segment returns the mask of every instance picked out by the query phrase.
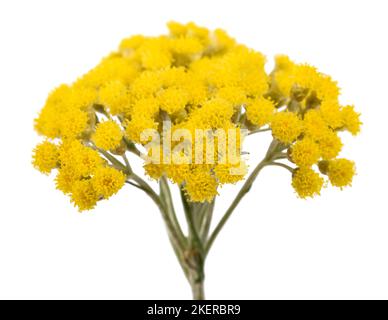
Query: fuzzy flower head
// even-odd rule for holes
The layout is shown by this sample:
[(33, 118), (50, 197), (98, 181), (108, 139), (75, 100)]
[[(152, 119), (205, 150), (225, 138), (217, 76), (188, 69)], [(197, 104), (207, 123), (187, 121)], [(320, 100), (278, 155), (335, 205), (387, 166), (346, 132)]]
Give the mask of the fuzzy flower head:
[(273, 136), (280, 141), (286, 144), (289, 144), (296, 140), (302, 132), (302, 122), (295, 113), (289, 112), (277, 112), (272, 118), (271, 125)]
[(201, 168), (199, 169), (195, 169), (188, 177), (186, 181), (185, 190), (190, 200), (194, 202), (211, 202), (217, 194), (218, 183), (215, 177), (211, 173), (204, 170)]
[(119, 125), (115, 122), (110, 120), (111, 121), (100, 122), (96, 127), (94, 134), (92, 138), (94, 142), (97, 147), (106, 150), (114, 150), (119, 147), (123, 137), (122, 131)]
[(93, 177), (91, 181), (92, 181), (93, 187), (99, 196), (104, 197), (102, 198), (107, 199), (118, 192), (124, 185), (126, 177), (123, 173), (113, 168), (109, 167), (99, 167), (95, 172)]
[(33, 160), (33, 164), (35, 168), (36, 168), (41, 172), (45, 174), (49, 174), (53, 169), (57, 168), (58, 164), (59, 152), (58, 146), (48, 141), (45, 141), (37, 146), (34, 150)]
[(313, 140), (309, 138), (303, 138), (302, 140), (298, 140), (292, 147), (290, 150), (291, 152), (291, 157), (293, 162), (300, 167), (310, 167), (318, 161), (321, 155), (319, 147), (317, 143)]
[(292, 185), (297, 194), (302, 198), (312, 197), (316, 195), (319, 195), (321, 190), (323, 186), (324, 181), (322, 177), (316, 172), (310, 168), (297, 168), (293, 174), (292, 181)]
[(339, 158), (340, 159), (335, 159), (327, 161), (320, 162), (319, 167), (322, 173), (327, 174), (328, 177), (331, 184), (342, 189), (342, 188), (347, 186), (351, 186), (353, 178), (356, 172), (355, 167), (355, 163), (347, 159)]
[(246, 109), (247, 119), (253, 124), (259, 127), (260, 127), (270, 122), (275, 111), (274, 103), (269, 100), (262, 98), (258, 98), (260, 99), (255, 99), (247, 104)]

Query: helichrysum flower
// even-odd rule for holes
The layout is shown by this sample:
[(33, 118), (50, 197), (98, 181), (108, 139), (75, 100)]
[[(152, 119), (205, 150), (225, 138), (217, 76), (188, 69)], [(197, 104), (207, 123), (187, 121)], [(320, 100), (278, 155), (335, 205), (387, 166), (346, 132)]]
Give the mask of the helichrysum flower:
[(96, 127), (95, 132), (92, 138), (93, 141), (97, 147), (106, 150), (114, 150), (119, 147), (123, 137), (123, 133), (119, 125), (115, 121), (109, 120), (111, 121), (100, 122)]
[(350, 186), (352, 182), (353, 177), (355, 174), (355, 166), (354, 162), (346, 159), (334, 159), (328, 161), (327, 166), (327, 174), (331, 184), (334, 186), (342, 188), (346, 186)]
[(302, 132), (302, 122), (295, 113), (291, 112), (278, 112), (273, 116), (270, 124), (272, 129), (273, 136), (280, 141), (287, 144), (291, 143), (297, 139)]
[(218, 193), (217, 191), (218, 185), (216, 178), (209, 172), (200, 168), (201, 169), (196, 169), (190, 174), (188, 176), (186, 180), (185, 190), (190, 200), (196, 202), (202, 202), (206, 201), (211, 202)]
[(80, 211), (89, 210), (94, 208), (97, 203), (99, 199), (98, 195), (96, 191), (93, 187), (92, 181), (88, 179), (86, 180), (79, 180), (75, 182), (72, 187), (71, 201), (78, 207)]
[(353, 106), (346, 106), (342, 108), (341, 113), (344, 128), (354, 135), (357, 135), (359, 132), (361, 127), (360, 114), (355, 112)]
[(257, 98), (259, 99), (254, 99), (249, 101), (246, 108), (247, 119), (253, 124), (260, 127), (270, 122), (275, 111), (274, 105), (272, 101), (262, 98)]
[(316, 172), (310, 168), (299, 168), (294, 171), (292, 179), (292, 185), (298, 195), (302, 198), (312, 197), (316, 195), (319, 195), (321, 190), (323, 186), (324, 181), (322, 177)]
[(320, 149), (318, 145), (315, 141), (310, 138), (306, 137), (301, 140), (299, 140), (292, 146), (291, 151), (291, 159), (297, 166), (302, 167), (310, 167), (314, 164), (318, 162), (321, 154)]
[(162, 91), (158, 96), (158, 100), (160, 104), (160, 109), (165, 111), (169, 114), (174, 114), (182, 110), (184, 110), (189, 100), (189, 93), (183, 89), (174, 87), (170, 87)]
[(33, 160), (33, 164), (35, 168), (36, 168), (41, 172), (45, 174), (49, 174), (52, 170), (58, 167), (59, 153), (58, 146), (48, 141), (45, 141), (37, 146), (34, 150)]
[(92, 179), (91, 178), (92, 184), (94, 189), (98, 195), (103, 197), (103, 198), (107, 199), (118, 192), (123, 186), (127, 177), (121, 172), (113, 168), (109, 167), (100, 167), (96, 170)]
[(244, 178), (247, 173), (248, 168), (245, 162), (241, 160), (241, 161), (235, 164), (227, 163), (219, 163), (215, 166), (214, 171), (215, 175), (218, 180), (220, 184), (232, 184), (236, 183), (240, 181)]
[[(281, 143), (283, 153), (275, 155), (282, 159), (288, 158), (300, 168), (294, 172), (293, 185), (301, 197), (318, 194), (321, 187), (322, 178), (310, 168), (318, 162), (334, 161), (342, 149), (341, 132), (346, 130), (354, 135), (359, 132), (361, 124), (359, 116), (352, 106), (340, 106), (338, 99), (340, 90), (333, 79), (309, 65), (296, 63), (284, 55), (275, 57), (275, 69), (268, 75), (265, 70), (266, 59), (264, 55), (241, 44), (220, 29), (212, 31), (192, 23), (183, 24), (172, 22), (168, 24), (169, 34), (155, 37), (138, 35), (124, 39), (117, 50), (104, 58), (98, 65), (71, 84), (63, 84), (51, 92), (35, 123), (37, 132), (54, 143), (47, 141), (36, 147), (33, 162), (35, 167), (46, 174), (57, 168), (56, 187), (71, 197), (73, 202), (81, 209), (91, 209), (98, 201), (109, 197), (120, 189), (128, 170), (113, 162), (111, 156), (117, 155), (124, 156), (126, 151), (133, 151), (146, 145), (150, 139), (150, 133), (158, 133), (161, 138), (183, 129), (195, 137), (196, 129), (202, 129), (207, 134), (192, 142), (189, 148), (194, 158), (184, 163), (150, 161), (144, 164), (145, 173), (156, 181), (164, 175), (172, 182), (184, 187), (189, 200), (195, 202), (212, 201), (217, 194), (218, 187), (228, 183), (235, 183), (245, 178), (247, 166), (241, 158), (243, 148), (242, 129), (257, 133), (259, 127), (267, 126), (276, 140)], [(231, 130), (237, 131), (235, 151), (227, 143), (232, 135), (219, 136), (218, 132)], [(331, 176), (332, 184), (340, 186), (337, 172), (333, 168)], [(233, 151), (238, 162), (223, 162)], [(172, 127), (165, 132), (162, 127), (165, 121), (172, 121)], [(211, 164), (194, 164), (195, 159), (210, 160)], [(217, 142), (214, 148), (204, 145), (209, 139)], [(178, 145), (176, 140), (171, 147)]]
[(335, 101), (323, 101), (319, 108), (321, 113), (322, 117), (328, 126), (333, 129), (337, 129), (343, 126), (343, 120), (341, 110), (339, 104)]
[(129, 95), (127, 87), (119, 80), (115, 80), (109, 82), (102, 86), (99, 92), (99, 103), (108, 108), (110, 113), (114, 115), (122, 113), (126, 111), (129, 107)]
[(328, 131), (323, 132), (319, 138), (317, 139), (319, 148), (323, 159), (330, 159), (334, 158), (338, 155), (341, 150), (343, 145), (341, 140), (337, 134), (335, 132), (327, 130)]

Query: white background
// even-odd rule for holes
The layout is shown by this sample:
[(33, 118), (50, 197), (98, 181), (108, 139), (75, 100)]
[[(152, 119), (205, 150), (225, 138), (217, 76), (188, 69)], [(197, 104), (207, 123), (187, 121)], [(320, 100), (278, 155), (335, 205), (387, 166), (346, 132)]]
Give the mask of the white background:
[[(49, 299), (191, 299), (190, 290), (171, 250), (159, 212), (140, 191), (127, 187), (108, 202), (102, 203), (93, 212), (80, 214), (54, 186), (53, 177), (48, 178), (33, 170), (31, 163), (31, 150), (40, 139), (33, 131), (33, 121), (42, 106), (49, 91), (60, 83), (72, 81), (92, 67), (105, 55), (115, 48), (123, 37), (139, 33), (154, 35), (166, 32), (165, 23), (171, 19), (183, 22), (193, 21), (211, 28), (222, 27), (241, 42), (266, 54), (270, 67), (274, 53), (286, 53), (299, 62), (309, 62), (338, 80), (342, 88), (342, 103), (355, 103), (364, 123), (361, 135), (355, 138), (345, 135), (346, 145), (341, 155), (356, 160), (358, 172), (352, 187), (342, 191), (331, 188), (324, 191), (321, 197), (306, 201), (297, 199), (291, 187), (289, 172), (277, 167), (265, 169), (216, 242), (207, 262), (206, 290), (208, 299), (335, 299), (388, 298), (387, 126), (388, 122), (387, 89), (387, 1), (207, 1), (95, 1), (0, 1), (0, 153), (0, 298)], [(251, 137), (246, 149), (252, 152), (251, 165), (256, 164), (271, 137), (264, 135)], [(216, 217), (220, 217), (237, 188), (223, 188), (218, 204)]]

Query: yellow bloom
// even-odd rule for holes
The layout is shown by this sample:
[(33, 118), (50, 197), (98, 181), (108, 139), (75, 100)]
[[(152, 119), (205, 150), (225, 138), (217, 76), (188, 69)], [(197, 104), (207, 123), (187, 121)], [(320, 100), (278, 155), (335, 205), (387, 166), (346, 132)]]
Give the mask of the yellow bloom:
[(49, 174), (53, 169), (57, 168), (58, 164), (58, 160), (59, 155), (58, 146), (50, 142), (46, 141), (36, 146), (34, 150), (33, 159), (33, 164), (36, 169), (45, 174)]
[(274, 105), (272, 101), (262, 98), (257, 98), (259, 99), (250, 100), (246, 107), (247, 119), (253, 124), (260, 127), (270, 122), (275, 111)]
[(360, 114), (355, 112), (353, 106), (346, 106), (342, 108), (341, 112), (344, 128), (350, 132), (354, 135), (357, 135), (360, 131), (361, 124), (362, 124), (360, 120)]
[(165, 171), (165, 167), (163, 164), (147, 163), (148, 164), (144, 164), (143, 168), (144, 168), (146, 174), (151, 178), (155, 180), (159, 180), (163, 175)]
[(92, 179), (91, 179), (93, 187), (97, 194), (105, 199), (107, 199), (118, 192), (124, 185), (126, 177), (122, 172), (110, 167), (105, 167), (101, 166), (96, 170), (94, 175)]
[(187, 26), (180, 23), (173, 21), (171, 21), (167, 23), (167, 26), (169, 30), (171, 36), (179, 37), (184, 36), (185, 36), (188, 30)]
[(293, 162), (300, 167), (310, 167), (317, 162), (320, 157), (320, 151), (319, 147), (315, 142), (315, 141), (309, 138), (303, 138), (302, 140), (298, 140), (291, 148), (291, 157)]
[(185, 55), (191, 56), (192, 55), (199, 54), (204, 50), (204, 46), (203, 45), (198, 39), (192, 38), (187, 38), (179, 37), (181, 38), (172, 39), (169, 41), (169, 45), (170, 49), (174, 54)]
[(65, 194), (67, 194), (71, 193), (72, 188), (75, 182), (80, 180), (80, 176), (75, 167), (73, 166), (68, 165), (61, 167), (58, 171), (58, 173), (55, 179), (56, 184), (56, 188), (61, 191)]
[(327, 174), (332, 185), (338, 187), (342, 188), (346, 186), (351, 186), (352, 180), (355, 173), (355, 166), (354, 162), (346, 159), (335, 159), (328, 161), (327, 169)]
[(178, 185), (184, 182), (186, 178), (190, 173), (190, 165), (188, 164), (177, 164), (171, 163), (173, 164), (166, 165), (165, 168), (166, 174), (170, 180), (174, 183), (178, 184)]
[(280, 141), (287, 144), (291, 143), (297, 139), (302, 132), (302, 122), (295, 113), (287, 112), (278, 112), (273, 116), (270, 124), (272, 131), (274, 137)]
[(62, 114), (60, 125), (59, 125), (62, 138), (67, 139), (73, 139), (81, 137), (83, 133), (87, 131), (90, 126), (89, 114), (85, 112), (78, 109), (71, 109), (66, 112)]
[(125, 132), (126, 137), (130, 140), (137, 143), (146, 143), (149, 141), (142, 141), (142, 133), (148, 132), (146, 131), (148, 130), (157, 129), (158, 125), (154, 120), (146, 115), (143, 116), (139, 115), (140, 116), (132, 117), (131, 121), (127, 122)]
[[(169, 22), (169, 34), (158, 36), (146, 36), (138, 35), (122, 40), (117, 50), (104, 57), (95, 67), (72, 83), (61, 85), (50, 93), (35, 123), (35, 130), (47, 140), (34, 149), (33, 166), (46, 174), (57, 168), (56, 188), (71, 196), (72, 201), (82, 210), (93, 208), (99, 200), (110, 197), (122, 187), (126, 176), (118, 170), (122, 167), (105, 153), (111, 151), (113, 158), (127, 151), (140, 152), (155, 137), (167, 138), (177, 130), (184, 129), (195, 139), (185, 150), (179, 150), (182, 140), (172, 142), (172, 164), (163, 153), (159, 163), (154, 159), (143, 165), (146, 174), (157, 181), (163, 176), (182, 187), (190, 200), (196, 202), (211, 201), (217, 194), (217, 189), (225, 184), (233, 184), (243, 179), (247, 171), (247, 166), (241, 156), (243, 152), (243, 131), (268, 125), (274, 138), (288, 151), (289, 160), (297, 165), (292, 184), (301, 198), (319, 194), (324, 180), (310, 168), (317, 163), (322, 173), (328, 175), (332, 184), (341, 187), (350, 183), (354, 168), (348, 160), (336, 159), (342, 148), (342, 142), (338, 135), (339, 131), (347, 130), (354, 135), (360, 131), (360, 115), (350, 106), (340, 107), (338, 98), (340, 90), (334, 80), (311, 65), (295, 63), (283, 55), (275, 57), (275, 66), (271, 74), (265, 71), (266, 58), (263, 54), (238, 43), (222, 29), (210, 31), (191, 22), (185, 24)], [(171, 130), (165, 131), (165, 121), (171, 121)], [(160, 155), (163, 144), (155, 140)], [(231, 156), (237, 161), (222, 162)], [(188, 160), (183, 163), (174, 161), (182, 158)], [(205, 134), (199, 137), (197, 129)], [(236, 139), (236, 145), (228, 144)]]
[(196, 202), (211, 202), (218, 193), (217, 190), (218, 184), (214, 176), (209, 172), (199, 169), (201, 170), (195, 170), (190, 174), (188, 176), (186, 180), (185, 190), (191, 201)]
[(335, 132), (331, 131), (328, 130), (320, 136), (318, 140), (317, 140), (321, 155), (323, 159), (330, 159), (334, 158), (338, 155), (341, 150), (343, 145), (341, 140)]
[(109, 120), (111, 121), (100, 122), (96, 127), (96, 129), (92, 139), (97, 147), (106, 150), (114, 150), (119, 147), (123, 137), (123, 134), (119, 125), (115, 121)]
[(132, 114), (131, 114), (133, 118), (143, 118), (145, 117), (151, 119), (155, 116), (156, 116), (159, 111), (159, 102), (156, 98), (150, 97), (147, 98), (139, 99), (133, 106), (132, 110)]
[(323, 119), (320, 113), (316, 110), (309, 110), (305, 115), (303, 119), (303, 131), (305, 135), (312, 138), (316, 140), (323, 136), (324, 135), (329, 131), (329, 129), (326, 123)]
[(84, 146), (82, 143), (77, 140), (72, 141), (64, 144), (60, 147), (59, 152), (59, 159), (61, 170), (67, 170), (72, 172), (79, 179), (88, 177), (94, 173), (97, 167), (101, 166), (104, 162), (104, 161), (97, 152), (88, 147)]
[(78, 207), (80, 211), (83, 211), (93, 209), (99, 199), (98, 195), (93, 187), (91, 180), (79, 180), (74, 183), (72, 187), (71, 201)]
[(321, 190), (323, 186), (324, 180), (320, 175), (310, 168), (299, 168), (294, 171), (292, 179), (292, 185), (298, 195), (302, 198), (312, 197), (316, 195), (319, 195)]
[(323, 101), (321, 105), (320, 106), (320, 112), (322, 116), (322, 117), (328, 126), (333, 129), (337, 129), (341, 127), (342, 127), (343, 123), (342, 114), (340, 107), (338, 103), (334, 101)]
[(247, 174), (248, 168), (245, 162), (241, 160), (240, 162), (236, 164), (226, 163), (219, 163), (215, 166), (214, 171), (216, 177), (221, 184), (234, 184), (244, 179), (245, 175)]
[(164, 38), (160, 37), (161, 38), (150, 38), (140, 46), (138, 50), (142, 64), (144, 68), (153, 70), (165, 68), (170, 66), (172, 62), (172, 57), (171, 53), (168, 49), (168, 45)]
[(245, 91), (238, 87), (224, 87), (219, 89), (216, 95), (216, 97), (227, 101), (233, 105), (235, 107), (237, 107), (243, 105), (248, 100), (244, 92)]
[(173, 114), (178, 112), (184, 109), (189, 100), (189, 94), (184, 90), (180, 88), (173, 87), (163, 90), (158, 96), (158, 100), (160, 103), (160, 108), (165, 111), (169, 114)]
[(146, 37), (145, 37), (142, 35), (136, 35), (131, 37), (123, 39), (120, 44), (119, 47), (120, 52), (121, 52), (125, 55), (123, 56), (128, 56), (130, 53), (137, 49), (146, 41)]
[(105, 84), (99, 91), (99, 99), (101, 104), (108, 108), (111, 114), (114, 115), (126, 112), (129, 108), (130, 103), (129, 98), (128, 89), (121, 81), (115, 80), (116, 81), (111, 81)]
[(214, 46), (216, 51), (221, 51), (228, 50), (232, 48), (236, 45), (236, 40), (231, 37), (227, 34), (227, 32), (221, 29), (216, 29), (213, 34), (214, 40), (213, 46)]
[(203, 103), (202, 108), (194, 110), (191, 117), (197, 121), (198, 128), (223, 128), (226, 124), (230, 122), (232, 117), (234, 113), (234, 109), (232, 104), (225, 100), (221, 99), (214, 98)]

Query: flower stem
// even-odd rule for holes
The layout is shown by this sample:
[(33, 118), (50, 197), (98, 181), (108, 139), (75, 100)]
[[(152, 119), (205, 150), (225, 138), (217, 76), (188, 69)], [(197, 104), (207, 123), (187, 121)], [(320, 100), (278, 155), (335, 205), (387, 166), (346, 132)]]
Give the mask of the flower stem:
[(265, 157), (256, 167), (245, 182), (237, 195), (214, 230), (209, 239), (206, 245), (205, 250), (205, 255), (208, 254), (215, 240), (235, 209), (244, 197), (249, 191), (251, 187), (261, 170), (267, 165), (271, 162), (272, 158), (277, 152), (280, 145), (277, 140), (273, 140), (269, 147)]
[(205, 300), (204, 285), (204, 281), (202, 280), (203, 281), (191, 283), (191, 285), (193, 297), (194, 300)]

